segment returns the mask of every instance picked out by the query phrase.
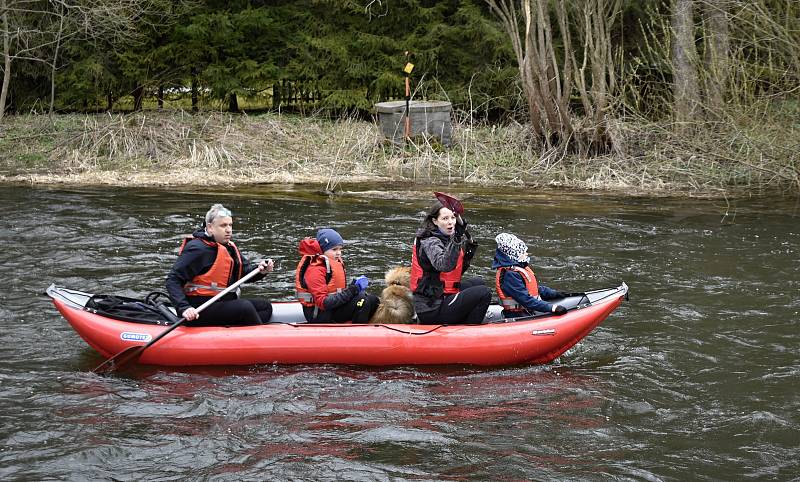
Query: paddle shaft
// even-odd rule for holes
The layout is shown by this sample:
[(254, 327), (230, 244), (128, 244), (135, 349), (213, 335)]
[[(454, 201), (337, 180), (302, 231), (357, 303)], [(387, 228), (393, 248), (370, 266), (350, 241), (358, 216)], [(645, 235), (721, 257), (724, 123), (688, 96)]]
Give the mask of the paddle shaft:
[[(216, 295), (199, 306), (196, 310), (199, 313), (215, 302), (253, 277), (259, 272), (258, 267), (239, 280)], [(182, 318), (141, 348), (143, 350), (149, 347), (168, 334), (184, 322), (187, 321), (185, 317)]]
[[(405, 99), (406, 103), (405, 108), (404, 131), (404, 135), (405, 139), (409, 139), (411, 135), (410, 102), (411, 95), (410, 88), (410, 72), (406, 70), (405, 72)], [(407, 64), (411, 52), (406, 51), (405, 53)]]
[[(183, 316), (180, 320), (165, 330), (145, 345), (129, 347), (104, 362), (93, 370), (94, 373), (102, 374), (114, 371), (134, 360), (138, 358), (143, 351), (183, 324), (187, 320)], [(199, 313), (218, 300), (258, 274), (260, 269), (256, 268), (234, 283), (199, 306), (196, 310)]]

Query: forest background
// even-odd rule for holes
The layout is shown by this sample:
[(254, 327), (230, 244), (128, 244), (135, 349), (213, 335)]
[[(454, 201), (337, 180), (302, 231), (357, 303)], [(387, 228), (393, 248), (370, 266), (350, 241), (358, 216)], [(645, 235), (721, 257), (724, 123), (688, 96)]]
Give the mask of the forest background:
[[(572, 187), (651, 194), (740, 195), (800, 192), (800, 6), (795, 0), (464, 0), (308, 0), (294, 1), (136, 0), (0, 0), (3, 75), (0, 93), (0, 175), (4, 181), (133, 184), (233, 184), (271, 182), (321, 182), (331, 191), (346, 180)], [(382, 139), (375, 118), (375, 102), (405, 99), (403, 66), (413, 62), (412, 99), (447, 100), (453, 105), (454, 143), (443, 147), (435, 138), (415, 137), (398, 146)]]

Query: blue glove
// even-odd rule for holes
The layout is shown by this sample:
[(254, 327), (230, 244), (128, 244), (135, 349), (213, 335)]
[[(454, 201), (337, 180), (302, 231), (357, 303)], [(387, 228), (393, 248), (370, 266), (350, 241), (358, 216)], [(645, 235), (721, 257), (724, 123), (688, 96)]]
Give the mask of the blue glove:
[(352, 284), (357, 286), (359, 290), (359, 292), (362, 292), (366, 290), (366, 289), (369, 285), (369, 281), (367, 277), (363, 275), (354, 279)]

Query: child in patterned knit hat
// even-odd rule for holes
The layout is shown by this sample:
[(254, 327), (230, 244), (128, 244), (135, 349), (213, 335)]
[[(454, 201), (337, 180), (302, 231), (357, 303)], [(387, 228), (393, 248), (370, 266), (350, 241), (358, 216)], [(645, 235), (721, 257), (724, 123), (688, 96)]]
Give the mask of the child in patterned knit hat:
[(537, 312), (562, 315), (567, 312), (566, 308), (558, 304), (547, 302), (566, 298), (566, 294), (539, 284), (532, 269), (529, 265), (530, 259), (527, 245), (515, 235), (508, 233), (501, 233), (495, 239), (497, 243), (497, 248), (493, 262), (492, 268), (496, 270), (496, 290), (504, 309), (504, 316), (508, 318), (531, 315)]

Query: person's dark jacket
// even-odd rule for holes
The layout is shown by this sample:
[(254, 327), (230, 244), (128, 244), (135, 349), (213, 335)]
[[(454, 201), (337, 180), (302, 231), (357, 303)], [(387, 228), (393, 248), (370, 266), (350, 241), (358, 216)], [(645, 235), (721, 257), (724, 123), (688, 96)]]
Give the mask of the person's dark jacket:
[[(468, 232), (451, 237), (446, 235), (439, 230), (427, 230), (421, 229), (416, 233), (417, 241), (420, 245), (419, 258), (420, 266), (424, 266), (429, 262), (437, 272), (450, 272), (456, 267), (461, 249), (465, 250), (461, 276), (467, 270), (476, 251), (477, 245), (472, 239)], [(424, 313), (440, 309), (444, 296), (430, 297), (414, 292), (414, 308), (417, 313)]]
[[(197, 276), (210, 270), (216, 258), (217, 252), (217, 247), (208, 245), (200, 240), (214, 241), (213, 237), (209, 236), (203, 228), (193, 233), (194, 240), (189, 240), (167, 276), (166, 283), (167, 292), (174, 306), (179, 314), (190, 307), (198, 307), (212, 297), (209, 296), (187, 296), (183, 290), (183, 286)], [(228, 286), (240, 279), (237, 275), (239, 263), (232, 246), (226, 246), (234, 262), (234, 266)], [(257, 264), (251, 263), (242, 255), (243, 266), (242, 276), (257, 268)], [(237, 297), (235, 291), (225, 295), (221, 300), (231, 300)], [(253, 282), (263, 279), (265, 274), (259, 273), (247, 282)]]
[[(538, 282), (538, 291), (539, 295), (542, 299), (537, 299), (530, 295), (527, 289), (522, 275), (516, 271), (506, 270), (501, 282), (501, 287), (504, 293), (514, 299), (530, 313), (534, 311), (551, 313), (554, 305), (544, 300), (560, 298), (561, 293)], [(516, 262), (499, 250), (496, 250), (492, 266), (495, 270), (502, 267), (509, 267), (518, 266), (524, 268), (528, 266), (528, 263), (524, 263)]]

